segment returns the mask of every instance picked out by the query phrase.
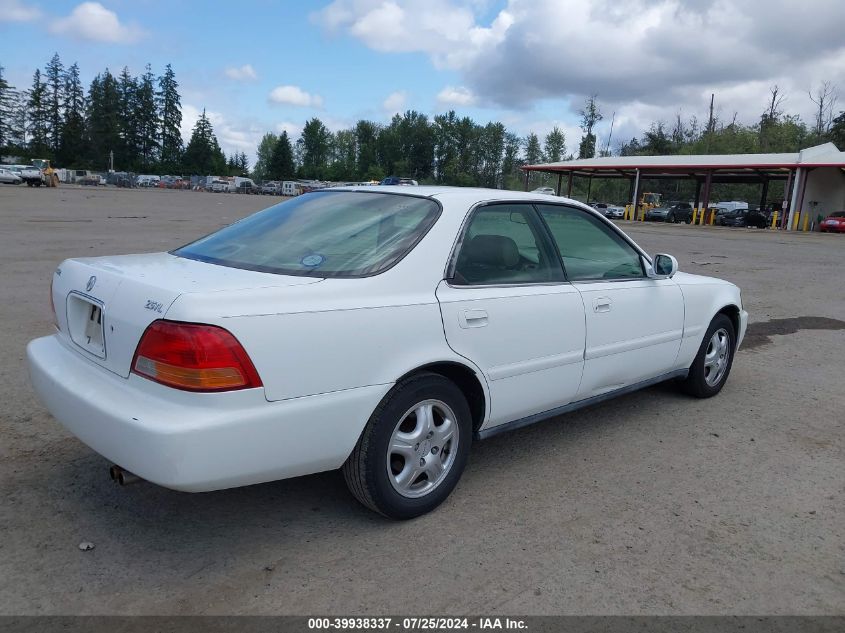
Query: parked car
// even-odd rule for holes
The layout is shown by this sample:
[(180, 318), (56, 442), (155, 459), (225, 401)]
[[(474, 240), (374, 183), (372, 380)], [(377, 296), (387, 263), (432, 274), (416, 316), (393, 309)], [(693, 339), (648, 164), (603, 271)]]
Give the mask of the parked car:
[(352, 493), (366, 506), (392, 518), (405, 519), (431, 511), (449, 495), (464, 471), (471, 443), (670, 379), (678, 379), (687, 393), (702, 398), (716, 395), (724, 385), (748, 323), (738, 287), (726, 281), (678, 272), (677, 260), (668, 254), (648, 255), (610, 221), (583, 203), (538, 194), (467, 188), (429, 187), (412, 190), (401, 187), (333, 189), (304, 195), (268, 208), (168, 253), (68, 259), (59, 265), (51, 281), (56, 332), (28, 343), (27, 353), (33, 387), (57, 421), (115, 464), (110, 473), (118, 481), (129, 473), (160, 485), (184, 491), (216, 490), (341, 468)]
[(624, 208), (619, 206), (611, 205), (604, 203), (592, 203), (591, 206), (608, 218), (615, 219), (620, 219), (624, 217)]
[(551, 187), (544, 186), (533, 189), (531, 193), (538, 193), (546, 195), (556, 195), (556, 191)]
[(765, 213), (758, 210), (754, 210), (745, 208), (747, 209), (738, 209), (724, 213), (718, 218), (718, 222), (723, 226), (746, 227), (767, 228), (768, 224), (767, 218)]
[(236, 184), (235, 192), (241, 194), (256, 194), (260, 193), (260, 190), (256, 184), (252, 180), (248, 179), (240, 179)]
[(45, 183), (44, 176), (42, 170), (34, 166), (23, 166), (17, 173), (20, 178), (30, 187), (34, 186), (38, 187)]
[(21, 177), (17, 174), (8, 169), (4, 168), (0, 168), (0, 183), (7, 184), (21, 184), (23, 181)]
[(410, 178), (406, 178), (394, 176), (390, 176), (382, 180), (380, 184), (385, 186), (390, 185), (415, 186), (419, 185), (417, 181)]
[(671, 203), (667, 206), (659, 207), (646, 211), (645, 218), (648, 221), (661, 221), (673, 223), (690, 223), (692, 218), (692, 204), (683, 202)]
[(216, 180), (212, 182), (210, 191), (214, 193), (229, 193), (230, 184), (228, 181), (222, 180)]
[(281, 184), (278, 182), (272, 181), (262, 184), (260, 193), (263, 195), (280, 195), (281, 191)]
[(841, 233), (845, 232), (845, 211), (840, 211), (828, 215), (820, 224), (820, 232), (834, 232)]

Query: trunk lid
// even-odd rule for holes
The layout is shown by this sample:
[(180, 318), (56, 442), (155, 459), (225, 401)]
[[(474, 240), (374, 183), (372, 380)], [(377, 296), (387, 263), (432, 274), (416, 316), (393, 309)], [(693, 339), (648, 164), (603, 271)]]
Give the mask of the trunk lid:
[(321, 278), (287, 276), (243, 270), (181, 258), (166, 252), (140, 255), (70, 259), (62, 263), (54, 274), (52, 292), (60, 334), (79, 353), (120, 376), (128, 377), (133, 356), (141, 336), (150, 322), (163, 318), (174, 301), (182, 294), (198, 292), (219, 292), (311, 284), (319, 282)]

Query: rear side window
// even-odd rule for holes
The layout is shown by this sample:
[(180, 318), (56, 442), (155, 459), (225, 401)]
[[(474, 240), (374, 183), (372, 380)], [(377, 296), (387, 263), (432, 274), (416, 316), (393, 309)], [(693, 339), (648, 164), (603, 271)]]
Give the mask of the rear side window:
[(610, 227), (605, 222), (589, 213), (568, 207), (539, 204), (537, 208), (547, 224), (559, 250), (568, 280), (576, 281), (633, 279), (645, 277), (639, 253)]
[(363, 192), (318, 192), (304, 195), (257, 213), (206, 237), (173, 251), (178, 256), (238, 268), (289, 275), (320, 277), (357, 277), (378, 274), (402, 259), (427, 232), (439, 216), (441, 206), (431, 199), (394, 194), (382, 194)]
[(563, 281), (563, 276), (558, 259), (544, 241), (542, 227), (532, 206), (525, 204), (485, 206), (476, 211), (469, 221), (455, 265), (454, 284), (465, 285), (523, 284)]

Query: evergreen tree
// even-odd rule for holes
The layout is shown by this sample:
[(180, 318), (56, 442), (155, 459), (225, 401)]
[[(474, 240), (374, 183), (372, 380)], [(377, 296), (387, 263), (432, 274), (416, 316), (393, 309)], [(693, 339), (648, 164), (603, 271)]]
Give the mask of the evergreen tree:
[(377, 140), (379, 128), (377, 124), (370, 121), (359, 120), (354, 129), (356, 148), (357, 146), (357, 161), (356, 165), (357, 177), (370, 179), (374, 176), (381, 175), (380, 181), (383, 177), (383, 172), (374, 173), (372, 169), (378, 169), (378, 155)]
[(841, 151), (845, 151), (845, 111), (842, 111), (837, 117), (833, 119), (830, 131), (830, 139), (837, 147)]
[(271, 160), (278, 138), (274, 133), (269, 132), (264, 135), (259, 143), (257, 150), (257, 158), (253, 172), (256, 179), (263, 181), (272, 179), (269, 168)]
[(138, 137), (138, 162), (142, 171), (150, 171), (157, 162), (159, 150), (159, 123), (155, 91), (155, 78), (148, 63), (145, 68), (145, 72), (137, 82), (135, 97), (136, 117), (136, 126)]
[(3, 75), (3, 67), (0, 65), (0, 152), (11, 145), (12, 128), (13, 126), (12, 122), (14, 115), (14, 87), (8, 84)]
[(301, 137), (297, 142), (300, 150), (302, 164), (301, 168), (303, 175), (307, 178), (324, 178), (327, 170), (331, 146), (331, 133), (317, 117), (306, 122)]
[(271, 156), (268, 167), (269, 178), (273, 180), (284, 180), (291, 179), (295, 173), (295, 167), (293, 153), (293, 147), (286, 131), (283, 131), (278, 137)]
[(47, 89), (42, 80), (40, 70), (36, 69), (33, 78), (32, 86), (29, 92), (27, 105), (28, 113), (28, 121), (27, 132), (29, 136), (29, 151), (37, 157), (45, 157), (49, 152), (49, 113), (47, 99)]
[(182, 164), (185, 171), (192, 174), (205, 175), (221, 174), (227, 172), (227, 165), (225, 156), (220, 148), (212, 126), (207, 116), (204, 108), (193, 129), (192, 135), (184, 153)]
[(546, 136), (544, 145), (545, 157), (546, 161), (551, 162), (558, 162), (562, 160), (566, 150), (565, 137), (564, 133), (556, 125), (551, 132)]
[(47, 122), (49, 145), (52, 155), (55, 158), (59, 150), (61, 139), (61, 133), (63, 125), (63, 111), (65, 98), (64, 91), (65, 84), (64, 77), (64, 68), (57, 53), (55, 53), (45, 68), (45, 92), (44, 97), (48, 114)]
[(129, 166), (122, 162), (124, 143), (122, 133), (125, 126), (121, 121), (121, 95), (118, 82), (107, 68), (103, 73), (94, 78), (89, 88), (87, 103), (87, 129), (90, 152), (88, 162), (89, 166), (102, 171), (110, 166), (110, 154), (114, 152), (114, 166), (116, 170), (127, 170)]
[(78, 64), (74, 63), (67, 71), (64, 78), (65, 109), (64, 116), (64, 123), (62, 128), (57, 159), (59, 165), (66, 166), (77, 166), (82, 165), (86, 157), (85, 126), (85, 100), (82, 85), (80, 80)]
[(161, 169), (170, 172), (175, 172), (179, 170), (183, 149), (183, 144), (181, 134), (181, 126), (182, 118), (180, 97), (178, 91), (178, 84), (175, 79), (175, 75), (170, 64), (166, 64), (164, 75), (159, 78), (158, 85), (159, 89), (156, 95), (158, 107), (160, 155)]
[(119, 119), (120, 132), (123, 142), (119, 150), (115, 152), (115, 160), (127, 169), (134, 170), (139, 166), (139, 161), (141, 138), (139, 127), (138, 87), (136, 79), (130, 73), (128, 67), (124, 67), (118, 81), (119, 105)]
[(537, 164), (544, 161), (539, 139), (535, 133), (531, 132), (525, 139), (525, 160), (528, 165)]

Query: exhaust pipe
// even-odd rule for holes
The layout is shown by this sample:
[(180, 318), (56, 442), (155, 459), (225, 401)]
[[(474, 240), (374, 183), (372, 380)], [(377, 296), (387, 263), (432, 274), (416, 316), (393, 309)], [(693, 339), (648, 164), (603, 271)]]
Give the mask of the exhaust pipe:
[(121, 467), (117, 465), (112, 465), (109, 469), (109, 475), (111, 480), (121, 486), (125, 486), (143, 481), (141, 478), (125, 470)]

